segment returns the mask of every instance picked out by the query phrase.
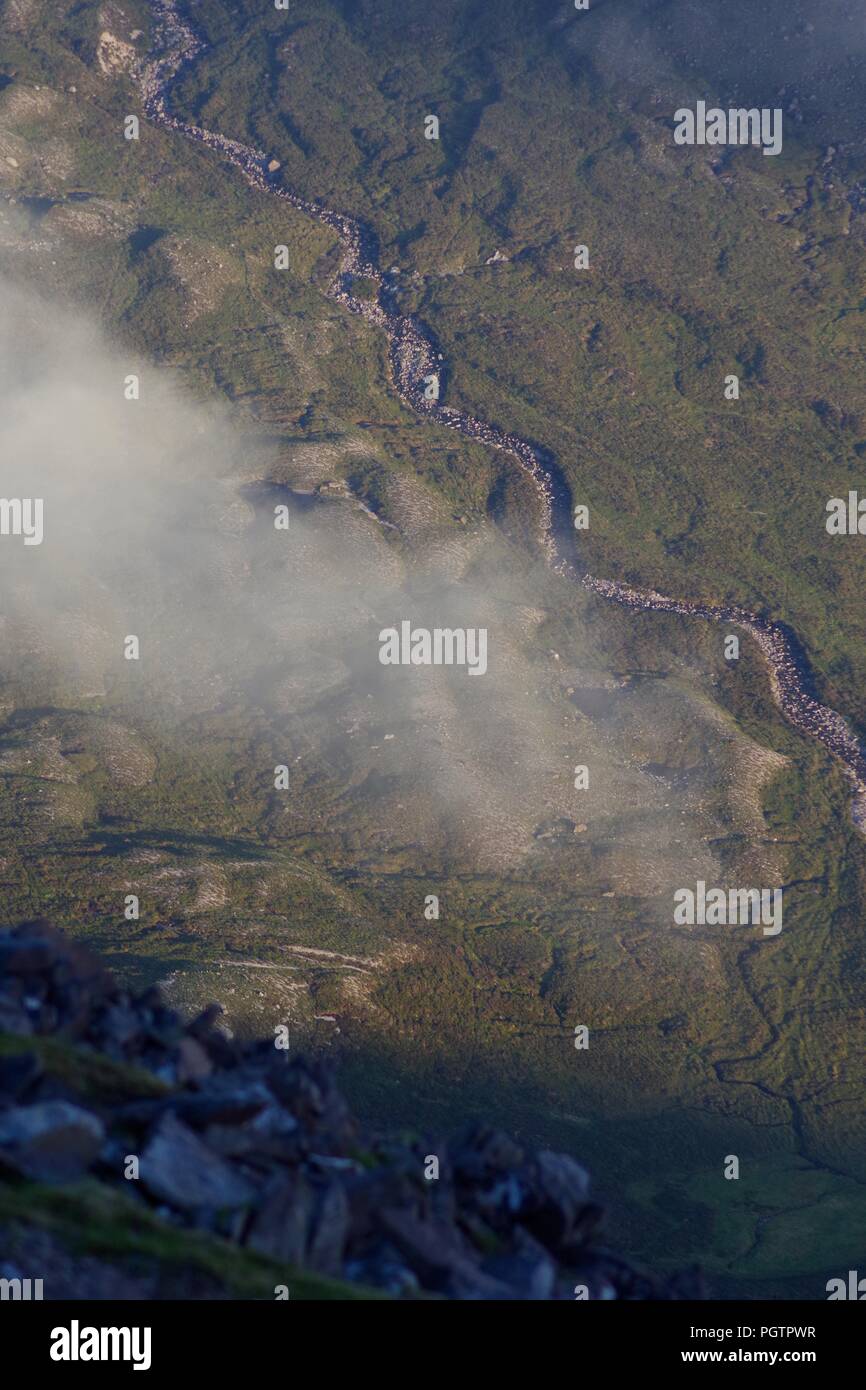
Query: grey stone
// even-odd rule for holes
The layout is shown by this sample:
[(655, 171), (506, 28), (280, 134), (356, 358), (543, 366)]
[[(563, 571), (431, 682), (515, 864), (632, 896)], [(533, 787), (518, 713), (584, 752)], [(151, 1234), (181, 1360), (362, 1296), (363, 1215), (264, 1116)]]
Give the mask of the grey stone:
[(78, 1177), (85, 1172), (96, 1157), (104, 1141), (104, 1128), (98, 1117), (64, 1100), (49, 1100), (28, 1106), (14, 1107), (0, 1114), (0, 1158), (22, 1175), (37, 1181), (67, 1181)]
[(163, 1116), (141, 1155), (140, 1171), (141, 1181), (152, 1195), (181, 1210), (190, 1211), (203, 1208), (222, 1209), (244, 1206), (253, 1200), (256, 1188), (208, 1148), (187, 1126), (170, 1113)]
[(312, 1230), (308, 1241), (307, 1260), (311, 1269), (321, 1274), (336, 1276), (341, 1273), (344, 1250), (346, 1246), (350, 1223), (349, 1203), (344, 1189), (341, 1184), (335, 1182), (321, 1192), (317, 1205)]
[(302, 1266), (306, 1256), (308, 1230), (312, 1222), (315, 1203), (315, 1193), (303, 1176), (292, 1176), (275, 1182), (253, 1220), (247, 1242), (255, 1250), (295, 1266)]

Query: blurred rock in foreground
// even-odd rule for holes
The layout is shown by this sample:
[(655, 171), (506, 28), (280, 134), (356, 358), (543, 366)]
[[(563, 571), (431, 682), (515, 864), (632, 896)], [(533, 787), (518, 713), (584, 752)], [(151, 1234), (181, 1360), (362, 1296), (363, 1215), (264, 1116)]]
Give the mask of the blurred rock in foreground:
[(188, 1023), (166, 1006), (157, 988), (134, 997), (123, 990), (93, 956), (40, 920), (0, 932), (0, 1278), (43, 1278), (45, 1298), (271, 1298), (281, 1286), (294, 1298), (574, 1299), (579, 1285), (590, 1300), (695, 1298), (703, 1295), (699, 1274), (656, 1280), (605, 1249), (599, 1236), (603, 1213), (590, 1199), (588, 1174), (571, 1156), (528, 1151), (501, 1133), (480, 1126), (452, 1142), (394, 1140), (364, 1131), (343, 1101), (327, 1065), (280, 1051), (272, 1039), (256, 1045), (234, 1043), (219, 1026), (217, 1006)]

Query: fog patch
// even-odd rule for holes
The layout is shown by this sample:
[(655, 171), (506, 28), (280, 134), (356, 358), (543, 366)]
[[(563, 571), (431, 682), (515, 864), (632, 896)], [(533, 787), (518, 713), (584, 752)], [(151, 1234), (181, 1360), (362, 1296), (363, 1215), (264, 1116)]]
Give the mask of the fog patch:
[[(107, 341), (94, 324), (0, 283), (0, 436), (4, 495), (44, 499), (44, 540), (28, 549), (17, 536), (0, 537), (0, 631), (4, 656), (1, 694), (7, 709), (42, 707), (120, 717), (139, 732), (159, 723), (195, 752), (194, 738), (239, 737), (254, 720), (268, 730), (267, 744), (242, 751), (248, 765), (236, 770), (261, 786), (261, 833), (272, 840), (312, 835), (326, 862), (375, 872), (515, 872), (525, 863), (553, 881), (637, 894), (666, 892), (688, 874), (713, 881), (715, 861), (707, 842), (718, 832), (720, 763), (707, 758), (695, 781), (682, 788), (658, 773), (672, 721), (710, 749), (719, 731), (698, 701), (678, 691), (672, 701), (664, 689), (594, 714), (570, 699), (602, 656), (580, 632), (579, 605), (588, 601), (549, 576), (518, 570), (510, 542), (484, 521), (456, 558), (381, 526), (344, 494), (330, 499), (292, 493), (286, 459), (235, 432), (227, 406), (193, 401), (174, 377)], [(404, 620), (425, 628), (487, 628), (487, 671), (473, 679), (465, 667), (382, 666), (379, 632)], [(546, 633), (572, 607), (570, 650), (553, 651)], [(289, 770), (289, 789), (277, 806), (273, 789), (274, 747)], [(211, 734), (187, 735), (191, 720), (212, 714)], [(575, 765), (591, 768), (590, 790), (575, 790)], [(274, 527), (276, 507), (289, 507), (289, 530)], [(140, 399), (127, 399), (125, 382), (137, 375)], [(126, 660), (127, 639), (138, 638), (139, 659)], [(84, 738), (97, 760), (105, 741)]]

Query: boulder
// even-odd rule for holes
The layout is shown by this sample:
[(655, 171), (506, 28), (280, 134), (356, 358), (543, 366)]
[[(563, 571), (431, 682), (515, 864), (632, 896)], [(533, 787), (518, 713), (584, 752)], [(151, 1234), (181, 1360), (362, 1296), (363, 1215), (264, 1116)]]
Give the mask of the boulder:
[(147, 1190), (165, 1203), (183, 1211), (205, 1209), (222, 1210), (245, 1206), (253, 1200), (256, 1189), (244, 1176), (208, 1148), (195, 1133), (169, 1112), (163, 1116), (141, 1155), (140, 1178)]
[(0, 1113), (0, 1162), (27, 1178), (43, 1182), (58, 1182), (74, 1180), (82, 1175), (96, 1158), (105, 1136), (104, 1126), (97, 1116), (64, 1100), (49, 1100), (26, 1106), (15, 1106)]

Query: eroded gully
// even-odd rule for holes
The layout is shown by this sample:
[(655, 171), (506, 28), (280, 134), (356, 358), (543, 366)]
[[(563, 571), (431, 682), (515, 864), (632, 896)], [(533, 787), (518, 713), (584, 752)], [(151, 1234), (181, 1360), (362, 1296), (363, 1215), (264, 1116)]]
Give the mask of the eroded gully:
[[(155, 22), (154, 47), (136, 70), (146, 116), (154, 123), (214, 150), (241, 171), (250, 186), (291, 206), (335, 231), (342, 249), (339, 270), (327, 290), (329, 298), (381, 329), (388, 341), (391, 381), (399, 397), (418, 413), (469, 438), (511, 455), (534, 483), (540, 506), (539, 541), (553, 572), (606, 600), (637, 610), (664, 612), (733, 625), (749, 634), (764, 656), (775, 701), (791, 725), (804, 735), (821, 743), (842, 767), (854, 789), (852, 812), (857, 829), (866, 834), (866, 754), (843, 717), (813, 698), (808, 666), (797, 638), (788, 628), (736, 605), (679, 599), (592, 575), (577, 562), (570, 491), (552, 454), (538, 445), (427, 396), (432, 378), (440, 385), (446, 371), (432, 335), (419, 319), (399, 313), (380, 267), (376, 235), (360, 221), (300, 195), (269, 175), (267, 153), (171, 115), (167, 95), (177, 73), (206, 48), (178, 13), (173, 0), (151, 0)], [(353, 282), (360, 277), (376, 291), (369, 299), (352, 294)]]

